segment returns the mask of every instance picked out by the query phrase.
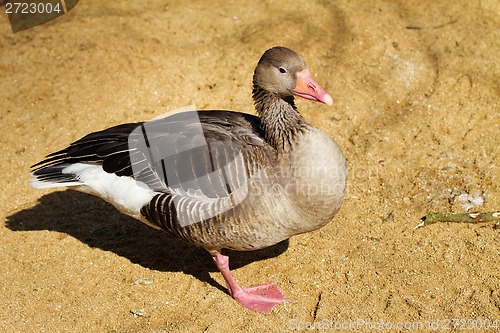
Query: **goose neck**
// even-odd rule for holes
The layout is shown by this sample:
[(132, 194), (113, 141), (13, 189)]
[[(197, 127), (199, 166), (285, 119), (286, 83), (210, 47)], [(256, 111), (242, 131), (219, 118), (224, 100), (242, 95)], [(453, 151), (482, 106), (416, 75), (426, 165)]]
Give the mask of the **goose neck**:
[(306, 130), (309, 126), (297, 109), (295, 105), (293, 96), (283, 98), (271, 92), (265, 90), (257, 86), (254, 86), (253, 93), (253, 97), (257, 114), (261, 117), (261, 129), (263, 130), (266, 141), (279, 151), (289, 151), (298, 140), (298, 136)]

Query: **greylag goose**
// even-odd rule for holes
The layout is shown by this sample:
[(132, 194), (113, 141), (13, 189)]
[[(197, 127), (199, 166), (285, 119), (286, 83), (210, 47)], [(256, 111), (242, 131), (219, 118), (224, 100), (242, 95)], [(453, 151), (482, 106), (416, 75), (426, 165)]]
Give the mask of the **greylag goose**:
[(302, 58), (293, 50), (283, 47), (273, 47), (265, 52), (259, 61), (253, 76), (253, 95), (257, 116), (237, 112), (216, 110), (182, 112), (154, 121), (124, 124), (89, 134), (61, 150), (51, 154), (32, 167), (30, 184), (38, 189), (64, 186), (95, 195), (109, 202), (122, 212), (168, 234), (207, 250), (224, 278), (230, 295), (244, 307), (263, 313), (286, 300), (276, 284), (272, 283), (246, 288), (241, 288), (230, 273), (228, 256), (222, 253), (223, 248), (241, 251), (256, 250), (274, 245), (295, 235), (315, 230), (330, 222), (341, 206), (346, 185), (347, 171), (345, 158), (338, 146), (331, 138), (307, 123), (299, 113), (294, 102), (294, 95), (332, 105), (332, 98), (311, 76)]

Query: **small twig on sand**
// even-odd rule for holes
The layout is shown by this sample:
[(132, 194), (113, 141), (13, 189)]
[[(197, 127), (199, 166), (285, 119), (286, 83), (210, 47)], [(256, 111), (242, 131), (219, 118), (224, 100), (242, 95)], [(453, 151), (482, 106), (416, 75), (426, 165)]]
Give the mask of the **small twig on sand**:
[(459, 20), (456, 19), (455, 20), (451, 20), (448, 22), (442, 24), (431, 26), (423, 26), (413, 25), (409, 25), (404, 28), (413, 30), (432, 29), (438, 29), (455, 23)]
[(422, 222), (417, 225), (416, 228), (422, 227), (428, 225), (439, 222), (471, 223), (492, 222), (500, 222), (500, 212), (488, 212), (486, 213), (468, 213), (464, 214), (444, 213), (434, 213), (428, 214), (420, 219)]

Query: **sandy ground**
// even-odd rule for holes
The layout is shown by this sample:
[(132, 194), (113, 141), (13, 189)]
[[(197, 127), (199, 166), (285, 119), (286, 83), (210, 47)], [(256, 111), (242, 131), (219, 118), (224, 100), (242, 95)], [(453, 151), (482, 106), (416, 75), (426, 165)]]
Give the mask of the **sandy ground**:
[[(0, 200), (0, 332), (278, 332), (307, 329), (312, 324), (319, 330), (345, 327), (345, 331), (462, 331), (477, 331), (500, 318), (500, 230), (494, 223), (472, 224), (441, 223), (415, 229), (422, 216), (430, 212), (466, 212), (462, 197), (478, 199), (470, 212), (491, 212), (500, 209), (498, 156), (500, 137), (500, 3), (496, 1), (302, 1), (298, 2), (260, 1), (88, 1), (82, 1), (67, 15), (36, 28), (13, 34), (5, 15), (0, 15), (0, 117), (2, 126), (0, 152), (2, 170)], [(116, 212), (113, 207), (93, 197), (72, 191), (34, 190), (27, 185), (29, 166), (87, 133), (125, 122), (146, 120), (185, 105), (253, 112), (250, 90), (252, 70), (263, 51), (274, 45), (288, 46), (302, 54), (317, 81), (335, 98), (333, 108), (303, 100), (296, 102), (307, 120), (337, 140), (349, 160), (350, 179), (344, 206), (331, 224), (316, 232), (298, 236), (265, 251), (233, 254), (232, 267), (235, 276), (244, 287), (275, 280), (290, 300), (265, 316), (243, 309), (225, 293), (223, 280), (205, 251), (185, 245)]]

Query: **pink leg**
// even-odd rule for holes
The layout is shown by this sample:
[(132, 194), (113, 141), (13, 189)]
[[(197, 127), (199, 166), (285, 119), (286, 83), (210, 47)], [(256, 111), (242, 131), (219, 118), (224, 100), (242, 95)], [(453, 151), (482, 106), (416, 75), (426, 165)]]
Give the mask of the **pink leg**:
[(229, 257), (219, 253), (215, 256), (212, 257), (217, 267), (224, 277), (229, 293), (235, 300), (243, 306), (257, 312), (265, 313), (272, 309), (276, 305), (285, 301), (284, 296), (274, 283), (269, 283), (262, 285), (246, 288), (240, 287), (233, 277), (229, 268)]

